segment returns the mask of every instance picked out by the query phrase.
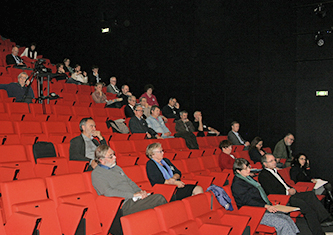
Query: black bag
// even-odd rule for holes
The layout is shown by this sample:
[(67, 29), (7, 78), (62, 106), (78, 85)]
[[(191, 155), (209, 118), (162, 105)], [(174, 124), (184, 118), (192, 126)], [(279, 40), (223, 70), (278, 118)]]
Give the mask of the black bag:
[(58, 157), (57, 156), (53, 143), (49, 142), (45, 142), (41, 141), (34, 144), (33, 145), (33, 152), (36, 164), (38, 158), (56, 157)]

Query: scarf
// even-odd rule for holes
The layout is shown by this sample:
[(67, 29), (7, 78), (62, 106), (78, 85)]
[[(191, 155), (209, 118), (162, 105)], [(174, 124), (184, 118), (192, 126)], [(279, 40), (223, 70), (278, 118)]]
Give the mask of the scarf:
[(161, 172), (164, 178), (167, 180), (171, 178), (172, 178), (173, 174), (173, 173), (169, 165), (162, 159), (161, 162), (163, 166), (161, 166), (158, 162), (153, 159), (152, 159), (155, 163)]
[(258, 189), (262, 198), (266, 203), (266, 204), (271, 205), (273, 204), (269, 201), (269, 200), (264, 190), (258, 182), (253, 179), (253, 178), (249, 176), (245, 177), (238, 173), (237, 173), (234, 175), (241, 179), (252, 185)]

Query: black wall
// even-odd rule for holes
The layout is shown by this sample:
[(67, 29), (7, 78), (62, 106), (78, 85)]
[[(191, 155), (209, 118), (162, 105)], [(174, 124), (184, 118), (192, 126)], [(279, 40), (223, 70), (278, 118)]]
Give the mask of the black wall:
[[(54, 63), (61, 61), (65, 57), (70, 57), (73, 65), (79, 62), (86, 71), (93, 64), (98, 64), (102, 70), (108, 74), (117, 76), (120, 85), (127, 83), (136, 96), (142, 95), (144, 84), (153, 83), (159, 103), (164, 106), (170, 96), (177, 96), (182, 108), (192, 113), (196, 110), (202, 110), (205, 120), (225, 134), (229, 131), (231, 121), (238, 120), (241, 124), (241, 134), (250, 141), (256, 136), (262, 136), (266, 145), (273, 149), (276, 142), (289, 132), (295, 133), (296, 141), (293, 146), (294, 152), (306, 151), (317, 165), (316, 172), (322, 171), (325, 167), (318, 157), (328, 158), (331, 147), (330, 143), (332, 104), (329, 97), (318, 99), (314, 97), (316, 89), (329, 89), (332, 83), (330, 79), (331, 69), (331, 47), (328, 41), (324, 48), (318, 48), (313, 41), (314, 33), (321, 24), (332, 22), (330, 16), (326, 19), (320, 19), (313, 14), (313, 1), (292, 1), (288, 0), (270, 1), (258, 0), (254, 1), (236, 0), (231, 1), (207, 0), (188, 1), (184, 0), (146, 1), (125, 0), (93, 1), (31, 1), (26, 5), (17, 5), (17, 1), (7, 1), (2, 9), (1, 35), (25, 46), (32, 41), (37, 41), (38, 51)], [(100, 35), (100, 27), (105, 24), (111, 25), (111, 34)]]

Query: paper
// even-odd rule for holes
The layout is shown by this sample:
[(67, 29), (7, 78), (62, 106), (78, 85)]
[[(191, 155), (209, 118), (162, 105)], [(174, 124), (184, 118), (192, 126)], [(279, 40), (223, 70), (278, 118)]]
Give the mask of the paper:
[(295, 211), (299, 211), (301, 209), (297, 207), (286, 206), (282, 205), (276, 205), (273, 207), (276, 207), (278, 211), (282, 212), (287, 213)]
[(314, 187), (314, 189), (318, 189), (319, 188), (329, 182), (327, 181), (325, 181), (321, 179), (316, 179), (317, 182), (316, 183)]

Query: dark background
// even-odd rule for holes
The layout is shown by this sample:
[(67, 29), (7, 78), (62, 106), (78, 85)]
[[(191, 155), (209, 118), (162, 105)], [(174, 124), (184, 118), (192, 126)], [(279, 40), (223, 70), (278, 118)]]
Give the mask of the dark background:
[[(226, 135), (233, 120), (238, 120), (241, 124), (240, 132), (244, 138), (250, 141), (256, 136), (263, 137), (265, 146), (273, 147), (288, 132), (295, 133), (296, 140), (292, 147), (295, 153), (305, 152), (311, 160), (313, 170), (323, 178), (333, 180), (330, 170), (332, 163), (332, 97), (315, 97), (315, 90), (332, 90), (332, 58), (333, 36), (325, 32), (333, 25), (333, 3), (326, 1), (327, 16), (322, 19), (315, 15), (314, 9), (319, 2), (307, 0), (255, 0), (251, 1), (241, 0), (162, 0), (144, 0), (49, 1), (51, 0), (21, 2), (12, 0), (2, 3), (0, 34), (22, 46), (27, 46), (32, 42), (37, 42), (37, 52), (55, 63), (61, 62), (65, 57), (70, 57), (72, 67), (77, 63), (81, 64), (84, 70), (89, 71), (92, 64), (98, 64), (101, 72), (107, 73), (106, 80), (112, 75), (118, 77), (118, 85), (128, 84), (132, 92), (138, 97), (143, 93), (144, 84), (151, 83), (155, 86), (154, 93), (163, 107), (171, 96), (177, 97), (182, 109), (186, 109), (190, 114), (190, 118), (195, 110), (202, 110), (205, 121)], [(318, 30), (324, 30), (325, 43), (322, 48), (315, 45), (314, 36)], [(111, 26), (111, 34), (100, 34), (100, 28), (105, 25)]]

